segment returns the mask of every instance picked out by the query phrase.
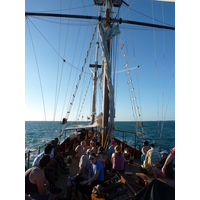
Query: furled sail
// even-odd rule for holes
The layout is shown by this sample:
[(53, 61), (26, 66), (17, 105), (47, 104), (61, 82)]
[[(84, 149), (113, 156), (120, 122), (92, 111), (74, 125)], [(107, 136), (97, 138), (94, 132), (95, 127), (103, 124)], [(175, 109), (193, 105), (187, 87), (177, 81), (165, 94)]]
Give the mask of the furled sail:
[(120, 33), (119, 27), (113, 25), (112, 27), (108, 26), (105, 29), (102, 23), (99, 23), (98, 26), (98, 30), (101, 40), (102, 57), (102, 68), (105, 68), (105, 71), (108, 82), (109, 100), (109, 107), (110, 111), (109, 114), (111, 125), (111, 131), (114, 127), (115, 110), (114, 105), (114, 88), (112, 83), (111, 74), (111, 64), (109, 56), (109, 54), (107, 46), (107, 40), (109, 40), (116, 36), (116, 35)]

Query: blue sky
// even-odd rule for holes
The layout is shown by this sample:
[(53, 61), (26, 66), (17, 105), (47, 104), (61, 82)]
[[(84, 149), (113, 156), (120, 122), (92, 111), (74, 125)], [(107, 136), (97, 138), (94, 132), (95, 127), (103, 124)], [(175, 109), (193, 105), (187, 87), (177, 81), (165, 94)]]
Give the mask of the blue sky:
[[(77, 68), (81, 69), (83, 65), (96, 22), (92, 21), (87, 22), (86, 20), (80, 21), (67, 19), (60, 21), (60, 19), (38, 18), (29, 17), (30, 21), (25, 20), (25, 120), (45, 120), (44, 109), (37, 65), (39, 69), (43, 92), (46, 115), (46, 120), (54, 120), (54, 108), (56, 89), (56, 81), (58, 75), (58, 80), (57, 85), (59, 85), (62, 62), (60, 56), (64, 57), (68, 63), (63, 65), (63, 70), (57, 108), (55, 116), (55, 120), (61, 120), (66, 114), (69, 103), (77, 81), (76, 75), (81, 73), (75, 69)], [(165, 31), (156, 29), (134, 26), (121, 24), (120, 28), (122, 40), (124, 44), (127, 60), (131, 69), (140, 64), (140, 68), (131, 70), (131, 75), (133, 84), (136, 94), (137, 102), (141, 111), (143, 120), (160, 120), (164, 118), (167, 120), (175, 120), (175, 31)], [(163, 3), (163, 9), (161, 2), (153, 1), (153, 10), (151, 1), (127, 1), (131, 7), (128, 12), (126, 5), (122, 5), (119, 16), (123, 19), (153, 23), (152, 15), (154, 18), (154, 23), (162, 24), (163, 16), (165, 24), (175, 27), (175, 7), (174, 3)], [(69, 12), (70, 1), (39, 1), (25, 1), (25, 11), (42, 12), (55, 12), (59, 13), (60, 8), (66, 13), (96, 16), (97, 8), (93, 6), (93, 1), (72, 1), (71, 8)], [(124, 69), (124, 65), (120, 48), (116, 53), (117, 67), (116, 80), (117, 84), (115, 104), (116, 108), (116, 121), (129, 121), (133, 120), (128, 86)], [(75, 120), (76, 116), (80, 111), (76, 109), (83, 104), (79, 96), (84, 96), (86, 92), (85, 87), (80, 87), (70, 114), (69, 120)], [(90, 84), (81, 114), (85, 118), (91, 115), (92, 84)], [(88, 67), (89, 63), (94, 63), (94, 54), (91, 53), (86, 66), (87, 70), (82, 79), (81, 85), (87, 86), (91, 76)], [(97, 97), (97, 113), (102, 110), (99, 104), (99, 91)], [(63, 104), (66, 92), (67, 87), (67, 96), (64, 111), (62, 116)], [(36, 55), (35, 59), (31, 38), (32, 38)], [(101, 62), (101, 53), (99, 53), (99, 65)], [(93, 44), (91, 52), (95, 51)], [(28, 24), (30, 28), (31, 37), (29, 31)], [(163, 76), (164, 78), (164, 87), (163, 84)], [(96, 36), (94, 41), (96, 42)]]

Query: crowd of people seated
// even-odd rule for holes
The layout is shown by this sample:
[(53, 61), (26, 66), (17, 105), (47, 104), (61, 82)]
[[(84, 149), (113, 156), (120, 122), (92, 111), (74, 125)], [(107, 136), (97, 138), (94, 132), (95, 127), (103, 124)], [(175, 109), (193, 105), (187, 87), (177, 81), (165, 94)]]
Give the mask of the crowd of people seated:
[[(64, 168), (64, 160), (62, 155), (60, 154), (59, 149), (58, 138), (56, 138), (53, 140), (44, 147), (44, 151), (42, 152), (37, 156), (35, 158), (32, 164), (32, 167), (28, 169), (26, 167), (25, 170), (25, 199), (27, 199), (50, 200), (58, 199), (59, 193), (60, 193), (62, 189), (60, 188), (55, 187), (56, 176), (58, 176), (59, 172), (63, 170)], [(25, 155), (25, 161), (26, 159), (26, 153)]]
[[(84, 195), (85, 199), (90, 199), (93, 187), (100, 184), (104, 182), (104, 176), (107, 172), (108, 171), (107, 166), (109, 162), (109, 156), (101, 145), (100, 142), (95, 142), (93, 138), (88, 142), (83, 140), (76, 146), (75, 151), (76, 155), (79, 159), (78, 169), (78, 173), (72, 177), (68, 177), (67, 182), (67, 187), (66, 189), (67, 193), (65, 199), (67, 200), (72, 199), (72, 188), (75, 187), (78, 192), (78, 198), (82, 200)], [(113, 167), (112, 171), (117, 171), (115, 170), (122, 172), (124, 171), (124, 158), (123, 154), (119, 145), (115, 145), (115, 141), (116, 140), (112, 139), (110, 145), (110, 149), (113, 148), (113, 152), (111, 149), (110, 151), (111, 155), (110, 156), (110, 162), (112, 162), (112, 167)]]
[[(89, 142), (88, 146), (86, 141), (81, 141), (79, 145), (75, 147), (76, 157), (79, 157), (78, 173), (72, 177), (68, 177), (67, 182), (66, 192), (66, 196), (58, 199), (72, 199), (72, 188), (75, 187), (77, 188), (79, 199), (82, 199), (84, 195), (86, 199), (90, 199), (93, 187), (104, 182), (104, 175), (107, 173), (108, 169), (112, 171), (116, 171), (124, 172), (124, 157), (122, 152), (120, 146), (115, 144), (115, 140), (113, 138), (108, 149), (108, 154), (105, 153), (104, 149), (99, 142), (92, 138)], [(49, 199), (55, 199), (57, 194), (62, 190), (55, 187), (55, 183), (56, 177), (58, 173), (64, 166), (64, 160), (62, 155), (59, 151), (58, 138), (56, 138), (44, 147), (44, 151), (35, 157), (31, 168), (25, 171), (25, 198)], [(40, 173), (32, 173), (36, 176), (43, 174), (43, 177), (36, 177), (42, 180), (44, 184), (37, 184), (37, 182), (31, 182), (29, 177), (32, 171), (42, 170)], [(42, 159), (46, 159), (45, 166), (40, 164)], [(107, 166), (110, 162), (112, 166), (112, 170)], [(30, 189), (33, 188), (33, 191)], [(26, 160), (26, 154), (25, 157)]]
[[(110, 144), (106, 153), (100, 142), (90, 137), (90, 140), (84, 140), (79, 142), (75, 149), (76, 157), (79, 158), (78, 170), (77, 174), (67, 179), (66, 197), (58, 199), (72, 199), (72, 188), (75, 187), (78, 192), (78, 198), (83, 200), (83, 195), (86, 199), (90, 199), (93, 187), (99, 184), (103, 183), (105, 174), (109, 171), (116, 172), (116, 171), (124, 173), (125, 168), (125, 157), (122, 151), (122, 146), (118, 145), (112, 137)], [(60, 193), (61, 189), (55, 187), (55, 181), (59, 172), (61, 172), (65, 165), (63, 156), (59, 151), (58, 137), (45, 146), (44, 151), (39, 154), (34, 160), (31, 169), (25, 169), (25, 199), (48, 199), (48, 200), (57, 198), (56, 194)], [(173, 174), (173, 158), (175, 155), (175, 146), (168, 156), (166, 149), (160, 152), (155, 148), (154, 144), (150, 144), (150, 149), (148, 146), (148, 141), (144, 141), (142, 149), (141, 162), (141, 167), (145, 169), (150, 174), (155, 178), (159, 177), (164, 178), (172, 178)], [(110, 163), (111, 167), (108, 167)], [(25, 158), (26, 160), (26, 153)]]
[(175, 146), (171, 151), (169, 155), (168, 156), (168, 152), (165, 150), (164, 150), (160, 152), (155, 148), (154, 144), (150, 144), (150, 149), (148, 146), (148, 141), (145, 141), (143, 144), (142, 150), (141, 161), (141, 167), (147, 171), (151, 176), (152, 174), (154, 178), (165, 178), (163, 179), (169, 178), (173, 178), (173, 159), (175, 155)]

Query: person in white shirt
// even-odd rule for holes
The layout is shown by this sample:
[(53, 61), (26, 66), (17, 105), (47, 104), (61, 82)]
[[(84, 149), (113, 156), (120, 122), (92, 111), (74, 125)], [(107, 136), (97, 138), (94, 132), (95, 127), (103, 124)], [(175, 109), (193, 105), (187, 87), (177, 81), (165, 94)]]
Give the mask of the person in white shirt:
[(78, 173), (75, 176), (71, 177), (68, 178), (67, 189), (67, 198), (70, 199), (72, 192), (72, 187), (73, 185), (77, 187), (77, 188), (82, 186), (80, 186), (80, 182), (81, 182), (88, 179), (89, 167), (89, 159), (82, 147), (83, 146), (79, 145), (75, 148), (76, 156), (76, 157), (80, 157), (79, 165), (79, 169)]

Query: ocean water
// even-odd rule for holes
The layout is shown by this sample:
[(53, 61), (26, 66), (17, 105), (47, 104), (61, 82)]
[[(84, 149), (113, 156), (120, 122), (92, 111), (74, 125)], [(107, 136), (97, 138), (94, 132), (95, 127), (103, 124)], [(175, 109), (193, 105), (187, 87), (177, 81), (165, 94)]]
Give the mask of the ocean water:
[[(40, 152), (42, 152), (46, 143), (59, 136), (60, 131), (63, 126), (58, 122), (53, 122), (47, 121), (49, 122), (39, 121), (25, 121), (25, 152), (31, 151), (30, 156), (30, 165), (38, 153), (38, 148), (40, 145)], [(160, 146), (160, 150), (166, 150), (169, 152), (175, 145), (175, 121), (165, 121), (163, 127), (161, 135), (160, 131), (161, 133), (162, 122), (151, 121), (147, 121), (143, 123), (146, 140), (150, 143), (154, 143), (156, 147)], [(134, 122), (126, 122), (115, 122), (115, 129), (120, 130), (124, 130), (126, 134), (124, 134), (125, 138), (126, 143), (132, 146), (135, 146), (135, 135), (127, 132), (135, 132)], [(116, 132), (114, 136), (120, 139), (123, 139), (123, 134), (120, 132)], [(138, 142), (136, 146), (137, 148), (142, 147), (142, 142)], [(67, 127), (75, 123), (72, 122), (68, 122)], [(79, 124), (88, 124), (88, 122), (82, 122)], [(70, 134), (69, 130), (66, 135), (66, 136)], [(64, 138), (64, 133), (61, 140), (61, 142)], [(27, 165), (27, 159), (26, 161), (26, 167)]]

